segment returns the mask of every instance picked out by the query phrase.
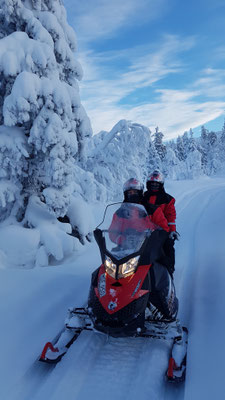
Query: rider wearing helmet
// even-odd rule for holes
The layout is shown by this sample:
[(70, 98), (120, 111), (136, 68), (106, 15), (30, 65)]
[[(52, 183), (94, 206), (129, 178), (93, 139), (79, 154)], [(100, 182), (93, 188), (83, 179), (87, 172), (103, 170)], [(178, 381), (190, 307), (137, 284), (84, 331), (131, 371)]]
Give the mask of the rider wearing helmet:
[(147, 207), (152, 204), (158, 207), (160, 207), (167, 221), (169, 229), (169, 232), (176, 232), (176, 222), (175, 224), (176, 219), (175, 200), (172, 196), (165, 192), (164, 185), (164, 179), (163, 175), (159, 170), (155, 170), (148, 176), (146, 184), (147, 190), (144, 194), (144, 199)]
[[(165, 218), (161, 209), (153, 207), (154, 208), (148, 207), (147, 214), (148, 212), (148, 218), (145, 212), (143, 213), (140, 208), (138, 215), (134, 215), (133, 222), (138, 231), (139, 224), (142, 230), (145, 224), (147, 229), (148, 228), (153, 230), (156, 229), (156, 225), (161, 227), (168, 232), (169, 230), (167, 222)], [(123, 186), (124, 198), (123, 203), (133, 203), (143, 205), (143, 193), (144, 185), (139, 181), (135, 178), (131, 178), (125, 182)], [(120, 245), (122, 238), (119, 237), (113, 232), (116, 225), (117, 227), (120, 219), (121, 223), (123, 219), (123, 225), (124, 229), (127, 227), (128, 221), (126, 221), (126, 215), (124, 215), (124, 210), (121, 206), (115, 213), (109, 230), (113, 233), (110, 233), (111, 240)], [(142, 221), (144, 217), (145, 221)], [(129, 224), (131, 223), (129, 220)], [(136, 210), (137, 213), (137, 207)]]
[(135, 178), (131, 178), (125, 182), (123, 186), (124, 200), (124, 202), (136, 203), (140, 203), (139, 204), (142, 202), (144, 189), (144, 185), (136, 179)]
[(172, 276), (174, 270), (175, 258), (174, 245), (174, 241), (178, 239), (178, 234), (176, 231), (176, 219), (175, 200), (172, 196), (165, 192), (164, 185), (164, 178), (162, 173), (158, 170), (155, 170), (148, 176), (146, 184), (147, 190), (144, 194), (144, 204), (147, 211), (151, 210), (153, 204), (157, 209), (160, 208), (161, 209), (166, 219), (167, 223), (167, 230), (169, 233), (169, 237), (164, 246), (164, 250), (170, 261), (170, 265), (168, 265), (168, 269)]
[[(130, 178), (129, 180), (125, 182), (123, 186), (124, 198), (124, 202), (134, 203), (141, 204), (145, 206), (144, 197), (144, 185), (136, 179), (134, 178)], [(149, 205), (147, 208), (148, 215), (150, 215), (150, 218), (153, 223), (159, 226), (166, 231), (169, 232), (169, 229), (167, 221), (161, 209), (160, 208)]]

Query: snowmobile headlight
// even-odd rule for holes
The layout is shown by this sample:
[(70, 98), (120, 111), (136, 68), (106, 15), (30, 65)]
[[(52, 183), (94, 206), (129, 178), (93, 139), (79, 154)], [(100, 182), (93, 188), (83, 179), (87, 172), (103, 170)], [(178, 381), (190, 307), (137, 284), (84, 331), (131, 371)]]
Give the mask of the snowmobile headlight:
[(128, 276), (133, 274), (135, 271), (138, 264), (138, 263), (140, 256), (139, 256), (132, 258), (125, 263), (124, 263), (119, 266), (119, 271), (118, 276), (119, 280), (120, 278), (124, 278)]
[(111, 257), (106, 256), (104, 264), (106, 272), (112, 277), (115, 279), (116, 277), (116, 271), (117, 267), (110, 258)]

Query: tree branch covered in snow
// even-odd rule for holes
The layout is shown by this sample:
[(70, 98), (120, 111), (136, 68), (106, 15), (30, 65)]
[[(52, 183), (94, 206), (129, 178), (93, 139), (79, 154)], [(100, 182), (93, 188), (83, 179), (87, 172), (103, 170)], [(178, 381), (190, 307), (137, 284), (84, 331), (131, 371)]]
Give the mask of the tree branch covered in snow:
[(101, 190), (99, 200), (102, 196), (107, 201), (120, 197), (122, 199), (122, 188), (124, 181), (133, 176), (142, 179), (145, 177), (148, 171), (148, 166), (151, 162), (149, 158), (150, 157), (149, 150), (152, 144), (150, 130), (146, 127), (140, 124), (132, 123), (128, 121), (122, 120), (115, 125), (109, 133), (103, 132), (93, 137), (94, 147), (94, 151), (92, 150), (87, 161), (87, 168), (94, 173), (95, 180), (99, 183), (99, 187), (103, 187), (104, 191)]

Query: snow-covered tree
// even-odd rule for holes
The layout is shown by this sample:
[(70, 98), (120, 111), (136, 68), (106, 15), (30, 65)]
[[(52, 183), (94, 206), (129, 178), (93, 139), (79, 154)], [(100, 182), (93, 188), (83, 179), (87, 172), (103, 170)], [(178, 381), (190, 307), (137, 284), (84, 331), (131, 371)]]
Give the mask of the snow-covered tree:
[(56, 215), (64, 215), (70, 202), (70, 197), (78, 180), (75, 168), (76, 164), (84, 165), (86, 143), (92, 134), (89, 120), (80, 101), (78, 82), (82, 76), (82, 69), (74, 54), (76, 47), (76, 39), (73, 31), (66, 22), (66, 13), (61, 0), (1, 0), (0, 16), (0, 121), (1, 125), (0, 136), (0, 162), (1, 170), (0, 197), (1, 214), (8, 215), (13, 207), (24, 211), (30, 196), (34, 194), (40, 197)]
[(189, 134), (190, 138), (189, 136), (189, 144), (188, 153), (192, 152), (196, 150), (197, 146), (196, 140), (195, 140), (193, 131), (194, 130), (190, 129)]
[(187, 131), (185, 131), (182, 137), (184, 149), (184, 158), (186, 159), (188, 155), (190, 148), (190, 138)]
[(179, 164), (179, 160), (177, 159), (176, 155), (171, 146), (168, 146), (167, 149), (166, 155), (164, 161), (164, 167), (163, 169), (165, 174), (168, 179), (177, 179), (177, 168)]
[[(150, 130), (146, 127), (140, 124), (130, 122), (125, 120), (121, 120), (114, 126), (110, 132), (102, 132), (98, 135), (95, 135), (93, 138), (95, 145), (89, 156), (88, 165), (89, 170), (93, 172), (96, 180), (101, 187), (105, 187), (104, 200), (110, 200), (120, 198), (122, 197), (122, 190), (123, 184), (128, 178), (135, 177), (141, 180), (144, 180), (146, 176), (149, 163), (149, 150), (151, 141), (150, 134)], [(103, 192), (100, 193), (103, 197)]]
[(186, 161), (187, 173), (186, 178), (191, 179), (195, 179), (199, 177), (202, 173), (201, 154), (198, 150), (193, 148), (193, 149), (188, 155)]
[(201, 154), (201, 162), (203, 173), (207, 174), (207, 161), (209, 145), (208, 138), (208, 131), (203, 125), (201, 128), (201, 134), (199, 148), (198, 148)]
[(158, 153), (155, 148), (154, 143), (151, 139), (149, 142), (148, 160), (147, 163), (147, 173), (149, 174), (153, 172), (153, 170), (157, 169), (161, 170), (162, 168), (162, 162), (160, 158)]
[(82, 69), (75, 56), (76, 46), (75, 34), (66, 22), (66, 12), (61, 0), (1, 0), (0, 15), (0, 171), (0, 220), (5, 227), (10, 224), (14, 224), (21, 229), (33, 228), (38, 232), (37, 241), (36, 265), (46, 265), (50, 255), (59, 260), (75, 248), (73, 238), (66, 233), (71, 233), (71, 225), (57, 221), (57, 217), (70, 213), (74, 231), (82, 229), (78, 236), (86, 235), (84, 222), (77, 226), (74, 216), (71, 212), (71, 204), (76, 204), (76, 215), (80, 221), (79, 210), (85, 210), (85, 204), (76, 203), (76, 196), (85, 198), (83, 185), (91, 177), (85, 170), (87, 144), (91, 139), (92, 132), (90, 122), (80, 101), (78, 81), (82, 78)]
[(154, 138), (153, 141), (155, 148), (162, 162), (165, 157), (166, 153), (166, 147), (164, 143), (163, 142), (164, 133), (160, 132), (158, 127), (155, 128), (155, 133), (153, 135)]
[(221, 133), (221, 142), (225, 144), (225, 119), (224, 122)]
[(183, 141), (183, 137), (179, 136), (178, 137), (176, 142), (177, 146), (176, 153), (177, 158), (181, 161), (184, 161), (186, 158), (185, 150)]
[(221, 134), (218, 139), (218, 144), (219, 158), (222, 164), (223, 163), (225, 162), (225, 122), (224, 120), (224, 124), (222, 128)]
[(201, 133), (200, 141), (199, 150), (201, 153), (201, 160), (203, 173), (209, 176), (215, 174), (217, 171), (221, 169), (221, 163), (220, 154), (219, 143), (218, 138), (216, 133), (212, 131), (209, 132), (204, 126), (202, 126)]
[(214, 132), (212, 131), (208, 133), (208, 149), (207, 168), (207, 173), (208, 175), (212, 175), (216, 173), (221, 167), (221, 163), (220, 159), (218, 141), (217, 134)]

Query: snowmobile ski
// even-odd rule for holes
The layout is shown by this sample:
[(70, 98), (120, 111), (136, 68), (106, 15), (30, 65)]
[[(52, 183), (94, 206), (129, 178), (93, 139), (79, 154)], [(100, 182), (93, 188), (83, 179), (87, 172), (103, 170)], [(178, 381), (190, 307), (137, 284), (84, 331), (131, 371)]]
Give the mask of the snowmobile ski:
[(172, 345), (171, 354), (169, 360), (168, 369), (166, 373), (166, 379), (168, 382), (177, 383), (183, 382), (185, 380), (186, 370), (187, 347), (188, 343), (188, 331), (186, 327), (182, 327), (182, 334), (180, 337), (178, 336), (174, 338), (173, 347)]
[(57, 336), (52, 342), (47, 342), (44, 347), (39, 360), (40, 361), (51, 364), (55, 364), (59, 362), (66, 353), (72, 344), (77, 340), (83, 330), (93, 330), (91, 321), (86, 322), (86, 318), (88, 318), (88, 311), (84, 308), (76, 308), (74, 309), (69, 309), (67, 319), (66, 319), (64, 328)]

